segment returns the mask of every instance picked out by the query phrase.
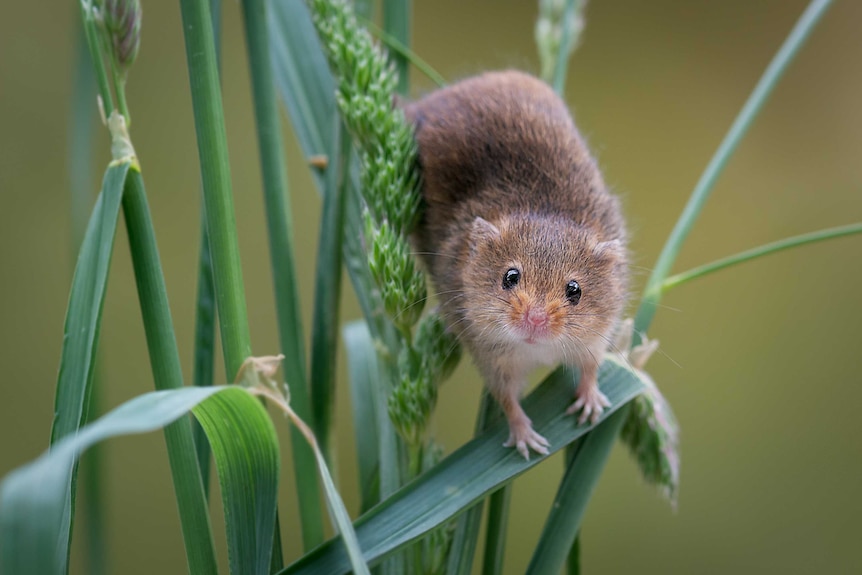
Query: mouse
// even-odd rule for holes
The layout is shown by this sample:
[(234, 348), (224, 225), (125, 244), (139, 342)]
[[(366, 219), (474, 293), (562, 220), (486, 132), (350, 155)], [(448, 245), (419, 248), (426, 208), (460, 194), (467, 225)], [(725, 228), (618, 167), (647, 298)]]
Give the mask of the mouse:
[(421, 181), (422, 210), (411, 236), (417, 254), (429, 274), (446, 328), (463, 343), (508, 422), (509, 436), (505, 444), (529, 459), (530, 451), (547, 456), (550, 443), (535, 431), (520, 402), (529, 374), (541, 366), (565, 365), (581, 374), (567, 413), (580, 413), (577, 424), (596, 423), (609, 402), (598, 386), (597, 373), (623, 312), (628, 289), (627, 232), (618, 197), (610, 192), (565, 103), (545, 82), (525, 72), (509, 70), (480, 74), (436, 90), (403, 106), (405, 117), (414, 127)]

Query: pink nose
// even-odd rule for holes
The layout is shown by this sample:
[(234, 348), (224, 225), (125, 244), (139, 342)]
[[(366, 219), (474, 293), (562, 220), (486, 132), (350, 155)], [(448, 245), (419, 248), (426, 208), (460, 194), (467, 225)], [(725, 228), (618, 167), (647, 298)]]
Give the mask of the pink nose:
[(527, 311), (526, 316), (526, 322), (530, 325), (536, 328), (542, 327), (546, 325), (548, 321), (548, 317), (545, 309), (533, 308)]

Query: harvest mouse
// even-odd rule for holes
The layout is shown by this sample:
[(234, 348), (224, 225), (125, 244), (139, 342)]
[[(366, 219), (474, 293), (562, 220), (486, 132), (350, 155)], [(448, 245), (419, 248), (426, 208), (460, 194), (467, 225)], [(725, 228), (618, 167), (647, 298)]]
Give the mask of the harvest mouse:
[(415, 127), (425, 207), (412, 237), (439, 296), (441, 311), (450, 331), (459, 337), (471, 353), (489, 389), (507, 417), (510, 434), (505, 446), (513, 446), (527, 459), (530, 450), (547, 455), (549, 442), (535, 430), (519, 402), (528, 374), (538, 366), (564, 364), (582, 373), (575, 400), (566, 413), (582, 412), (578, 423), (595, 422), (609, 402), (597, 386), (597, 371), (622, 312), (627, 291), (626, 229), (617, 199), (610, 194), (563, 101), (544, 82), (520, 71), (484, 73), (441, 89), (405, 106), (406, 117)]

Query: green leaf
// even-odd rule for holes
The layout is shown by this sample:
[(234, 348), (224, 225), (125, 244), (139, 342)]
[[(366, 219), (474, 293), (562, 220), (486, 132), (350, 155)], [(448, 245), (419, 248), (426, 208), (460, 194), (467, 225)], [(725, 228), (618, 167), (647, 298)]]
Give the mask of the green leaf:
[[(384, 31), (402, 46), (409, 46), (411, 42), (412, 0), (383, 0), (383, 13)], [(409, 61), (404, 54), (396, 51), (389, 56), (394, 63), (398, 72), (398, 92), (403, 96), (407, 96), (409, 91)]]
[[(123, 162), (109, 168), (105, 174), (101, 191), (94, 208), (84, 236), (74, 274), (65, 321), (63, 345), (55, 398), (54, 417), (51, 434), (51, 445), (74, 432), (86, 422), (95, 371), (95, 358), (99, 336), (103, 306), (125, 180), (131, 164)], [(69, 470), (69, 482), (66, 487), (69, 506), (62, 529), (63, 541), (58, 542), (64, 563), (68, 561), (69, 544), (74, 516), (77, 475), (77, 466)]]
[(277, 505), (277, 489), (279, 470), (278, 440), (272, 422), (259, 400), (240, 388), (229, 388), (194, 408), (193, 412), (205, 431), (212, 446), (221, 488), (226, 521), (230, 569), (231, 574), (269, 574)]
[(105, 293), (125, 180), (130, 167), (129, 162), (122, 162), (109, 168), (105, 174), (101, 191), (88, 224), (75, 270), (66, 317), (60, 367), (55, 398), (55, 412), (51, 436), (52, 443), (77, 430), (86, 416)]
[[(356, 532), (366, 560), (371, 565), (457, 515), (477, 501), (509, 482), (544, 459), (536, 458), (526, 461), (514, 449), (501, 447), (508, 434), (506, 422), (499, 418), (485, 433), (463, 446), (425, 474), (361, 517), (356, 523)], [(523, 403), (538, 432), (550, 440), (552, 453), (560, 449), (594, 428), (576, 425), (575, 417), (565, 415), (564, 407), (572, 402), (574, 374), (558, 369), (542, 383)], [(600, 369), (601, 388), (613, 405), (603, 414), (602, 421), (608, 419), (622, 406), (644, 390), (644, 385), (630, 369), (609, 358)], [(284, 570), (283, 574), (325, 573), (335, 575), (349, 572), (351, 568), (341, 541), (331, 540)], [(601, 421), (596, 429), (604, 427)]]
[(483, 560), (483, 575), (500, 575), (503, 571), (504, 556), (506, 545), (506, 537), (509, 524), (509, 511), (512, 487), (511, 483), (496, 491), (490, 496), (488, 504), (489, 508), (487, 524), (486, 542)]
[[(447, 575), (468, 575), (472, 573), (474, 560), (484, 509), (484, 500), (480, 500), (458, 518), (452, 544), (449, 553), (447, 568)], [(478, 436), (487, 429), (495, 415), (499, 413), (499, 407), (489, 392), (485, 388), (476, 421), (474, 434)]]
[[(379, 501), (378, 407), (377, 394), (380, 388), (376, 384), (380, 379), (379, 369), (376, 352), (365, 322), (360, 320), (346, 325), (343, 330), (343, 337), (347, 355), (351, 401), (359, 476), (359, 484), (361, 488), (361, 512), (367, 511)], [(383, 416), (388, 419), (388, 414), (384, 411)]]
[[(334, 150), (333, 138), (338, 115), (334, 94), (336, 87), (307, 8), (304, 2), (299, 0), (291, 0), (270, 3), (269, 21), (270, 25), (270, 48), (273, 59), (273, 69), (276, 85), (289, 114), (300, 144), (307, 157), (322, 155), (330, 156)], [(320, 185), (322, 179), (317, 172)]]
[(527, 571), (528, 575), (542, 575), (548, 573), (559, 573), (563, 568), (576, 540), (585, 511), (618, 434), (627, 416), (627, 409), (623, 409), (610, 416), (605, 423), (583, 438), (582, 444), (567, 466), (567, 471), (560, 485), (542, 534)]
[[(38, 575), (64, 572), (63, 523), (69, 512), (70, 494), (67, 488), (77, 457), (89, 447), (111, 437), (154, 431), (171, 424), (193, 409), (206, 428), (216, 457), (225, 504), (229, 533), (244, 534), (244, 539), (229, 538), (232, 569), (238, 561), (233, 556), (238, 555), (243, 562), (235, 573), (267, 573), (274, 515), (278, 462), (274, 431), (265, 411), (257, 400), (240, 387), (186, 388), (153, 392), (134, 398), (54, 445), (52, 449), (34, 461), (8, 474), (0, 485), (0, 572)], [(240, 543), (248, 546), (238, 550)]]

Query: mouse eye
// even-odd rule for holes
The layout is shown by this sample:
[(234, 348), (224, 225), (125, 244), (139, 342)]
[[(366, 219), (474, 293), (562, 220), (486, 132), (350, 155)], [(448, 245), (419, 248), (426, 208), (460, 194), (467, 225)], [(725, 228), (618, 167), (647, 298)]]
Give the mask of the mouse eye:
[(507, 290), (511, 290), (515, 285), (517, 285), (520, 279), (521, 273), (518, 269), (514, 268), (509, 268), (505, 273), (503, 277), (502, 284), (503, 289)]
[(571, 305), (577, 305), (579, 302), (581, 297), (582, 291), (577, 281), (572, 280), (567, 283), (566, 288), (566, 298)]

